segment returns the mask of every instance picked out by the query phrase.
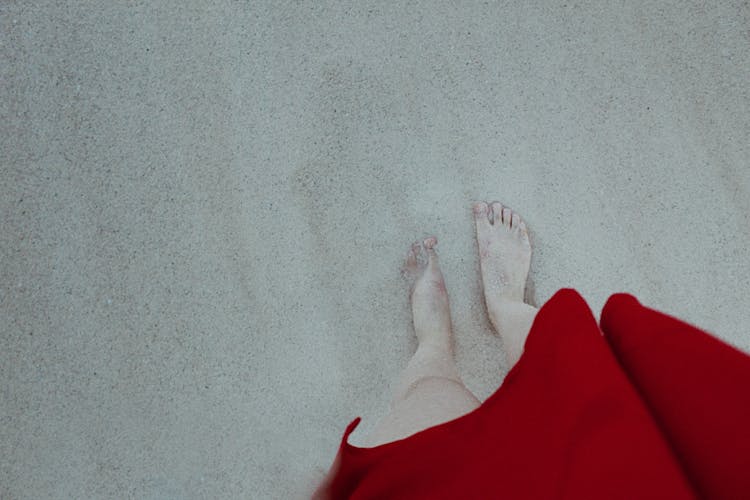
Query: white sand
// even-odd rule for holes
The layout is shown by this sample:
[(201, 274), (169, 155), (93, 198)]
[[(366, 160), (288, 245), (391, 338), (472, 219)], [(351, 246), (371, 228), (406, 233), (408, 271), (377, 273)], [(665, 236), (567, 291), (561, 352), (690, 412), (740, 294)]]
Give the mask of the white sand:
[(435, 234), (452, 303), (460, 366), (471, 389), (484, 399), (504, 377), (500, 340), (492, 335), (482, 306), (470, 206), (474, 199), (501, 200), (524, 215), (533, 234), (533, 297), (540, 305), (562, 286), (582, 291), (597, 316), (610, 293), (628, 290), (647, 304), (704, 327), (736, 346), (750, 350), (748, 294), (750, 287), (750, 75), (749, 8), (746, 2), (631, 2), (611, 8), (599, 2), (542, 7), (438, 4), (336, 6), (328, 2), (215, 2), (141, 2), (118, 8), (110, 2), (18, 2), (1, 5), (0, 189), (2, 209), (0, 284), (0, 498), (286, 498), (298, 495), (311, 471), (329, 466), (348, 421), (363, 415), (354, 443), (385, 410), (390, 382), (414, 349), (406, 291), (397, 271), (411, 241)]

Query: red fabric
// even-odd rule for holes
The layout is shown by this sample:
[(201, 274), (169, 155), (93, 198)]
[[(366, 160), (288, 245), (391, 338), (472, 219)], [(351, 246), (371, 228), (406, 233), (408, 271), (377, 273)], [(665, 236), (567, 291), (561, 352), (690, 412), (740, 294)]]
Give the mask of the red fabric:
[(666, 438), (698, 493), (707, 498), (750, 498), (750, 358), (733, 347), (682, 321), (641, 305), (631, 294), (617, 294), (610, 298), (602, 313), (601, 324), (614, 353)]
[(361, 419), (355, 419), (346, 429), (328, 480), (319, 491), (322, 498), (384, 499), (559, 498), (749, 498), (750, 425), (750, 357), (698, 329), (642, 305), (628, 294), (612, 295), (603, 309), (600, 330), (590, 309), (574, 289), (561, 289), (539, 311), (526, 342), (524, 354), (497, 391), (473, 412), (394, 442), (368, 449), (351, 446), (346, 440)]

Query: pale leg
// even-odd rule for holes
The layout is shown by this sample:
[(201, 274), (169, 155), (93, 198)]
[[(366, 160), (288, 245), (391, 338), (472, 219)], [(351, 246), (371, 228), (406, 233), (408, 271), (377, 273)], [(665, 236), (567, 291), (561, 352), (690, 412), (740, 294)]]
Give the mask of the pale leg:
[(436, 238), (428, 238), (421, 244), (415, 243), (409, 253), (404, 270), (405, 275), (414, 280), (411, 296), (414, 327), (419, 343), (417, 350), (400, 376), (396, 385), (389, 413), (380, 420), (365, 441), (365, 446), (374, 446), (407, 437), (419, 431), (459, 417), (477, 408), (481, 403), (464, 385), (458, 373), (453, 354), (453, 344), (448, 296), (434, 247), (436, 243)]
[(526, 339), (538, 309), (523, 302), (526, 281), (530, 267), (531, 249), (526, 225), (519, 215), (497, 202), (490, 204), (479, 202), (473, 206), (484, 294), (490, 321), (503, 340), (507, 363), (509, 369), (521, 358)]

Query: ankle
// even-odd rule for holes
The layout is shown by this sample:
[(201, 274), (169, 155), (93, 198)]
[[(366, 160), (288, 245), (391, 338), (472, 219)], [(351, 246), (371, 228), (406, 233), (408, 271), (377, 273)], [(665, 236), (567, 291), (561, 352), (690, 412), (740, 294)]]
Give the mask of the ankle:
[(525, 295), (525, 286), (516, 286), (506, 285), (499, 289), (489, 289), (485, 286), (485, 297), (488, 307), (502, 302), (506, 303), (509, 302), (523, 302)]
[(491, 323), (498, 333), (502, 336), (511, 336), (516, 337), (521, 335), (525, 338), (538, 310), (538, 309), (522, 301), (514, 300), (505, 299), (494, 302), (488, 306), (488, 315)]
[(453, 346), (450, 336), (443, 336), (439, 337), (433, 335), (419, 340), (417, 351), (422, 353), (440, 357), (449, 356), (453, 356)]
[(502, 296), (486, 302), (487, 308), (491, 321), (501, 321), (510, 316), (516, 315), (518, 311), (526, 308), (523, 306), (529, 306), (523, 300), (506, 296)]

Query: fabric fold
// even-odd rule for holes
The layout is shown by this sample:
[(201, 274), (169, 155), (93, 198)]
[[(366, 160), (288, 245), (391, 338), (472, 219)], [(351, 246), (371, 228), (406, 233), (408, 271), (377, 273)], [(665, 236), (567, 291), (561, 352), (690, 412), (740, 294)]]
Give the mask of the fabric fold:
[[(358, 448), (347, 441), (360, 419), (351, 422), (344, 433), (334, 464), (319, 498), (391, 499), (494, 498), (691, 498), (733, 493), (735, 498), (750, 495), (750, 487), (740, 473), (741, 464), (749, 456), (744, 423), (750, 421), (746, 394), (750, 377), (750, 364), (746, 356), (694, 328), (643, 307), (632, 297), (617, 293), (608, 302), (602, 315), (605, 338), (585, 300), (574, 289), (561, 289), (538, 312), (526, 342), (524, 354), (499, 387), (480, 407), (468, 414), (397, 441), (372, 448)], [(729, 435), (738, 436), (736, 449), (729, 448)], [(726, 429), (719, 428), (722, 421), (729, 422)], [(708, 365), (708, 379), (701, 379)]]
[(750, 357), (744, 353), (702, 330), (674, 317), (644, 306), (632, 295), (623, 293), (610, 296), (603, 309), (600, 324), (611, 349), (648, 408), (694, 486), (704, 498), (750, 498)]

